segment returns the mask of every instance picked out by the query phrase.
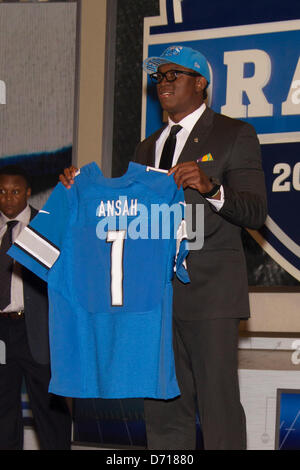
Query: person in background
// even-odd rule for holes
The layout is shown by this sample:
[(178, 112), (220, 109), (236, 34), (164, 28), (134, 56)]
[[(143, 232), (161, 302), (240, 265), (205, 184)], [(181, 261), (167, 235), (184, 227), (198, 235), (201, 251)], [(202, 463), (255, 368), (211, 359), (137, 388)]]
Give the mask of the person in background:
[[(207, 60), (199, 51), (180, 45), (168, 47), (159, 57), (150, 57), (144, 61), (143, 67), (156, 85), (158, 97), (162, 108), (168, 113), (168, 124), (137, 145), (134, 162), (167, 170), (170, 177), (174, 177), (176, 184), (185, 188), (185, 202), (192, 206), (194, 214), (198, 204), (204, 205), (204, 244), (202, 249), (193, 249), (193, 242), (187, 260), (187, 266), (191, 282), (185, 285), (174, 279), (173, 319), (173, 340), (176, 370), (181, 396), (172, 400), (144, 400), (148, 449), (196, 449), (196, 415), (200, 419), (204, 448), (208, 450), (246, 450), (246, 423), (245, 414), (241, 403), (238, 376), (238, 334), (240, 320), (250, 316), (246, 263), (241, 238), (241, 227), (257, 229), (263, 225), (267, 214), (267, 205), (264, 175), (261, 162), (260, 146), (254, 128), (247, 123), (216, 113), (206, 105), (207, 88), (210, 82), (210, 73)], [(73, 183), (76, 169), (70, 166), (60, 177), (60, 181), (68, 188)]]
[(71, 416), (64, 398), (50, 395), (48, 389), (50, 378), (48, 327), (48, 301), (46, 284), (32, 273), (13, 261), (6, 253), (10, 245), (21, 231), (38, 212), (27, 203), (32, 191), (25, 171), (16, 166), (8, 166), (0, 168), (0, 326), (0, 450), (23, 450), (23, 424), (21, 400), (21, 389), (24, 378), (41, 450), (68, 450), (71, 446)]

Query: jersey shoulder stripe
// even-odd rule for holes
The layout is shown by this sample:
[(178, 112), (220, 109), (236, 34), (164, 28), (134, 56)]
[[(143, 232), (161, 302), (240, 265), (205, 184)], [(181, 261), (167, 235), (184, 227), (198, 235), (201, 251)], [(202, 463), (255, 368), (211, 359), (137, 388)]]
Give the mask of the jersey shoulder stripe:
[(60, 255), (60, 250), (52, 243), (30, 226), (26, 226), (21, 233), (16, 241), (16, 246), (17, 246), (44, 266), (48, 268), (51, 268)]

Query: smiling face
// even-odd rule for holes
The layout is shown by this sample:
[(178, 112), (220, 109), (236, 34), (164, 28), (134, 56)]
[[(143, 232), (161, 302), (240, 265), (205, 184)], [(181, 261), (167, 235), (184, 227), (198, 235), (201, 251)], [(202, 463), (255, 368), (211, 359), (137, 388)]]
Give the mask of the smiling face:
[[(193, 112), (203, 103), (203, 91), (206, 86), (206, 79), (200, 75), (196, 77), (180, 74), (179, 74), (177, 79), (173, 82), (169, 82), (164, 78), (162, 82), (157, 85), (157, 91), (159, 100), (163, 109), (167, 111), (172, 121), (177, 122)], [(165, 73), (169, 70), (180, 70), (194, 72), (194, 70), (188, 69), (182, 66), (171, 63), (162, 65), (159, 68), (159, 72)]]
[(29, 188), (25, 179), (20, 175), (0, 174), (0, 210), (4, 215), (10, 219), (15, 218), (18, 214), (24, 210), (27, 204), (27, 200), (31, 193), (31, 189)]

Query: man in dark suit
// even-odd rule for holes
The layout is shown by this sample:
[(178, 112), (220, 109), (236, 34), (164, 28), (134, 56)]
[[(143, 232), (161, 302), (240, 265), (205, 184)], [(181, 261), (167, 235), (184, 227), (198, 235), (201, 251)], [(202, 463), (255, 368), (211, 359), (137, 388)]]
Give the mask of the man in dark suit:
[[(134, 159), (138, 163), (167, 169), (178, 185), (185, 189), (185, 199), (196, 215), (197, 205), (204, 205), (204, 244), (202, 249), (196, 249), (196, 244), (191, 243), (187, 263), (191, 283), (184, 285), (174, 278), (174, 348), (176, 371), (181, 393), (180, 397), (169, 401), (145, 400), (145, 413), (148, 445), (148, 449), (194, 449), (196, 444), (196, 413), (199, 413), (205, 449), (246, 449), (246, 426), (244, 410), (240, 402), (238, 375), (238, 332), (240, 319), (249, 318), (249, 306), (247, 272), (241, 237), (241, 227), (256, 229), (263, 225), (267, 212), (264, 176), (261, 164), (260, 146), (254, 129), (247, 123), (218, 114), (205, 105), (206, 89), (210, 80), (210, 73), (206, 58), (196, 50), (181, 46), (171, 46), (159, 57), (146, 59), (143, 67), (157, 85), (158, 97), (162, 107), (169, 115), (168, 125), (160, 129), (137, 146)], [(76, 169), (70, 166), (59, 178), (67, 188), (72, 184)], [(170, 161), (165, 147), (172, 147), (172, 139), (175, 147)]]
[(245, 259), (240, 235), (242, 227), (257, 229), (264, 223), (267, 209), (264, 176), (262, 169), (259, 143), (253, 128), (246, 123), (216, 113), (204, 104), (206, 88), (210, 80), (210, 74), (206, 58), (196, 50), (180, 46), (169, 47), (159, 58), (147, 58), (143, 67), (157, 85), (158, 98), (163, 109), (168, 112), (169, 123), (138, 145), (135, 155), (135, 161), (146, 165), (165, 167), (161, 163), (164, 144), (172, 126), (180, 124), (182, 128), (177, 131), (177, 140), (172, 162), (166, 167), (177, 183), (185, 188), (185, 201), (195, 208), (197, 204), (204, 204), (204, 244), (202, 250), (194, 250), (192, 242), (187, 264), (191, 283), (185, 286), (175, 279), (174, 283), (174, 350), (177, 376), (181, 393), (179, 398), (169, 401), (145, 400), (145, 412), (149, 449), (195, 449), (195, 417), (198, 410), (202, 429), (205, 449), (246, 449), (246, 433), (245, 416), (240, 400), (237, 370), (238, 334), (239, 320), (249, 318), (248, 282)]
[(70, 449), (71, 437), (71, 417), (64, 398), (52, 396), (47, 392), (50, 378), (48, 330), (48, 303), (46, 283), (17, 263), (10, 264), (12, 260), (6, 253), (7, 249), (5, 236), (11, 228), (12, 241), (37, 213), (35, 209), (29, 206), (27, 201), (31, 193), (30, 185), (27, 177), (23, 170), (15, 166), (7, 166), (0, 169), (0, 257), (1, 261), (0, 272), (0, 340), (1, 344), (0, 365), (0, 449), (11, 450), (23, 448), (23, 426), (21, 402), (21, 385), (24, 377), (29, 397), (41, 450)]

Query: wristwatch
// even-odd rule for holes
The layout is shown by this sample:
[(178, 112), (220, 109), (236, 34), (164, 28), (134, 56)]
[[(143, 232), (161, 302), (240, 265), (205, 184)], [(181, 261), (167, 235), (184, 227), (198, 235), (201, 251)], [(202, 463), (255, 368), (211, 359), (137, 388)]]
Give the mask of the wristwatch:
[(212, 184), (214, 185), (212, 189), (209, 192), (203, 193), (200, 194), (205, 198), (211, 198), (215, 196), (219, 191), (221, 185), (219, 180), (217, 178), (211, 177), (209, 179)]

